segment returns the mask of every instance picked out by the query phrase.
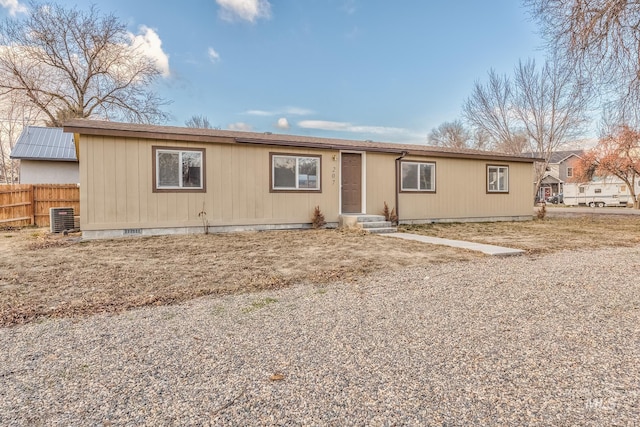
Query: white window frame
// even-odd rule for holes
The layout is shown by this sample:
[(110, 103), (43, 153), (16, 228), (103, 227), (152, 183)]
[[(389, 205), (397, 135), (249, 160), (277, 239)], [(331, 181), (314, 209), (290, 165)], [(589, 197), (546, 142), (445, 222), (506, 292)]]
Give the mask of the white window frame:
[[(436, 163), (434, 162), (405, 161), (402, 161), (400, 166), (401, 176), (402, 174), (402, 170), (404, 165), (414, 165), (418, 168), (416, 175), (417, 182), (416, 183), (416, 188), (404, 188), (404, 179), (400, 176), (401, 186), (401, 192), (425, 192), (432, 193), (436, 191)], [(425, 165), (430, 167), (431, 173), (431, 188), (425, 189), (420, 189), (420, 177), (421, 165)]]
[[(154, 186), (154, 191), (191, 191), (198, 192), (205, 191), (205, 149), (195, 149), (172, 147), (153, 147), (155, 167)], [(160, 185), (160, 169), (159, 158), (162, 153), (178, 154), (178, 168), (179, 166), (178, 176), (180, 177), (178, 186)], [(183, 179), (183, 155), (188, 153), (191, 154), (196, 154), (200, 156), (200, 186), (184, 186)]]
[[(296, 192), (321, 192), (321, 156), (317, 155), (287, 154), (289, 153), (270, 153), (271, 169), (271, 186), (270, 191), (275, 192), (285, 192), (289, 191)], [(275, 178), (275, 164), (276, 158), (282, 158), (295, 159), (295, 187), (276, 187)], [(300, 163), (301, 159), (311, 159), (317, 163), (316, 187), (299, 187), (300, 169)]]
[[(509, 193), (509, 166), (505, 165), (487, 165), (487, 176), (486, 187), (487, 193)], [(491, 189), (492, 185), (490, 178), (493, 170), (496, 174), (497, 178), (496, 185), (497, 188)], [(504, 188), (500, 188), (500, 173), (504, 174)]]
[(567, 167), (567, 177), (573, 177), (573, 169), (575, 168), (571, 167)]

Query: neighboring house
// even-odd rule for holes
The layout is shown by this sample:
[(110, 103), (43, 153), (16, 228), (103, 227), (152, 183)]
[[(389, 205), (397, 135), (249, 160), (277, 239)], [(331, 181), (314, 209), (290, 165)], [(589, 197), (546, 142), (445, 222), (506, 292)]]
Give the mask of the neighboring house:
[[(542, 179), (538, 194), (537, 199), (542, 200), (546, 200), (563, 192), (564, 183), (571, 182), (574, 172), (577, 163), (584, 152), (583, 150), (572, 150), (570, 151), (556, 151), (551, 154), (546, 173)], [(538, 157), (537, 153), (526, 153), (527, 156)]]
[(329, 224), (335, 226), (342, 216), (350, 214), (381, 214), (385, 202), (398, 213), (400, 223), (418, 223), (464, 221), (531, 220), (533, 215), (533, 165), (536, 158), (470, 150), (457, 150), (424, 146), (272, 134), (131, 124), (75, 119), (65, 123), (64, 132), (74, 133), (79, 144), (82, 236), (89, 238), (142, 234), (158, 234), (202, 232), (206, 223), (210, 231), (259, 230), (309, 227), (314, 209), (318, 205)]
[(20, 159), (20, 165), (19, 184), (79, 184), (79, 165), (77, 157), (73, 134), (64, 132), (62, 128), (52, 128), (32, 126), (27, 126), (19, 137), (10, 155), (11, 159)]

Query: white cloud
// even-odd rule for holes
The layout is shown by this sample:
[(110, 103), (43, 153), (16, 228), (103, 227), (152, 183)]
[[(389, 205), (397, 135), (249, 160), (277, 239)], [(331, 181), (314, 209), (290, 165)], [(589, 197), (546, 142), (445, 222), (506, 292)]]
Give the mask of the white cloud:
[(156, 32), (152, 29), (142, 25), (139, 30), (141, 34), (135, 35), (131, 33), (129, 35), (131, 39), (133, 48), (141, 49), (146, 55), (155, 61), (163, 76), (167, 78), (170, 74), (169, 63), (169, 57), (162, 49), (162, 41)]
[(287, 107), (284, 109), (284, 113), (292, 115), (309, 115), (314, 113), (314, 111), (307, 109), (296, 107)]
[(215, 63), (219, 61), (220, 59), (220, 57), (218, 53), (211, 47), (209, 47), (208, 50), (208, 55), (212, 63)]
[(272, 116), (278, 114), (274, 112), (265, 111), (263, 110), (249, 110), (245, 112), (245, 114), (259, 116)]
[(0, 4), (3, 8), (8, 9), (10, 16), (14, 16), (19, 13), (26, 13), (27, 11), (27, 7), (22, 4), (17, 0), (0, 0)]
[(244, 20), (254, 23), (257, 19), (262, 18), (268, 19), (271, 14), (271, 6), (268, 0), (216, 0), (216, 2), (221, 8), (219, 13), (221, 18), (228, 21), (233, 21), (237, 19)]
[(341, 122), (317, 120), (305, 120), (297, 123), (298, 126), (303, 128), (336, 131), (360, 133), (367, 133), (379, 135), (386, 135), (405, 134), (409, 132), (406, 129), (393, 127), (371, 126), (360, 126), (345, 122)]
[(228, 125), (228, 130), (241, 131), (252, 131), (253, 127), (249, 124), (242, 122), (235, 122), (237, 123), (232, 123)]
[(288, 120), (284, 117), (278, 119), (276, 127), (280, 129), (288, 130), (290, 127)]
[(290, 115), (307, 115), (312, 114), (315, 112), (308, 109), (297, 107), (287, 107), (280, 109), (271, 111), (261, 110), (249, 110), (244, 113), (250, 115), (267, 117), (270, 116), (276, 116), (285, 114)]

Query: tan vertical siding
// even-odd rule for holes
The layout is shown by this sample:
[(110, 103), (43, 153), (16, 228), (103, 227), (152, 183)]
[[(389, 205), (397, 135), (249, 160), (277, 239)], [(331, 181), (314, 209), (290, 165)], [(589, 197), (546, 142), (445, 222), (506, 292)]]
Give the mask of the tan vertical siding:
[[(81, 199), (87, 213), (83, 218), (82, 226), (87, 230), (118, 228), (144, 228), (202, 226), (202, 218), (197, 215), (204, 209), (209, 225), (240, 225), (310, 223), (314, 206), (319, 205), (328, 221), (337, 222), (338, 210), (338, 183), (330, 181), (331, 169), (336, 162), (331, 157), (337, 152), (308, 149), (281, 148), (235, 144), (205, 144), (126, 138), (114, 138), (83, 135), (81, 139)], [(205, 175), (206, 193), (153, 193), (152, 146), (205, 148), (206, 166)], [(269, 192), (270, 152), (322, 155), (322, 193), (273, 193)]]
[(381, 214), (383, 210), (385, 201), (391, 211), (395, 206), (395, 159), (397, 155), (382, 154), (376, 153), (368, 153), (366, 156), (366, 179), (367, 183), (366, 192), (366, 205), (367, 213), (372, 214)]
[[(86, 230), (202, 226), (202, 218), (197, 215), (204, 209), (209, 224), (213, 226), (310, 223), (314, 206), (319, 206), (328, 222), (337, 222), (340, 196), (339, 156), (337, 151), (305, 148), (283, 147), (229, 143), (204, 143), (94, 136), (83, 135), (80, 140), (80, 164), (82, 227)], [(434, 162), (436, 166), (436, 193), (400, 193), (399, 198), (399, 214), (402, 221), (523, 216), (532, 215), (533, 195), (533, 168), (531, 163), (496, 162), (474, 159), (461, 159), (408, 156), (405, 160)], [(205, 149), (205, 171), (206, 193), (153, 193), (152, 146), (164, 146)], [(269, 192), (270, 152), (321, 156), (321, 193), (291, 192)], [(385, 202), (392, 208), (396, 207), (395, 154), (367, 153), (363, 156), (365, 167), (366, 213), (381, 214)], [(509, 165), (509, 194), (486, 194), (486, 168), (487, 164)]]
[[(533, 202), (533, 177), (531, 164), (527, 163), (505, 162), (498, 162), (464, 159), (421, 159), (411, 158), (410, 160), (432, 161), (436, 163), (436, 193), (410, 192), (404, 192), (399, 195), (401, 220), (443, 219), (522, 216), (532, 214)], [(489, 164), (496, 164), (509, 166), (509, 193), (487, 194), (486, 169)]]
[[(404, 161), (432, 162), (436, 164), (436, 189), (435, 193), (425, 192), (400, 192), (399, 197), (399, 209), (400, 219), (406, 221), (522, 216), (532, 215), (533, 203), (533, 169), (531, 163), (507, 162), (497, 162), (469, 159), (431, 158), (427, 157), (407, 156)], [(395, 160), (397, 155), (368, 153), (367, 158), (367, 213), (377, 214), (382, 211), (385, 201), (391, 210), (395, 206)], [(486, 194), (486, 167), (489, 164), (509, 165), (509, 194)]]

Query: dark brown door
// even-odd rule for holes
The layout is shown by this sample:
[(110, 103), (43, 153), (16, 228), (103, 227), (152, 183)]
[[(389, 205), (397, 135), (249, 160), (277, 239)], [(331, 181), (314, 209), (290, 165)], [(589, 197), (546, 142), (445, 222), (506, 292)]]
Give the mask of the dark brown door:
[(362, 176), (362, 168), (361, 155), (352, 153), (342, 153), (341, 160), (342, 198), (342, 213), (361, 213), (362, 207), (362, 188), (361, 184)]

